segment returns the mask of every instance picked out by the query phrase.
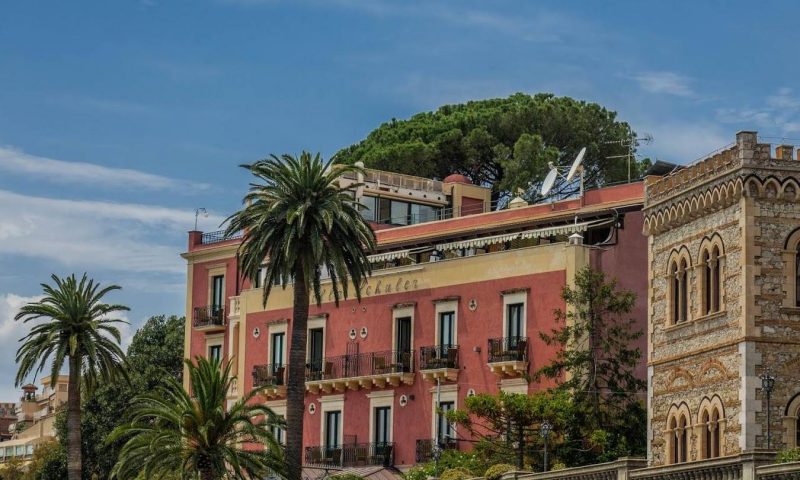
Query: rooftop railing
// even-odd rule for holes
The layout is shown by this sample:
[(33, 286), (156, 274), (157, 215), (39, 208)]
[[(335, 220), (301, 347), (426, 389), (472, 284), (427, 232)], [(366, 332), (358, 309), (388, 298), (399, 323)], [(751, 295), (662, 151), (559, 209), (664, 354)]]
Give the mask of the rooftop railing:
[(218, 231), (208, 232), (201, 234), (201, 244), (205, 245), (217, 243), (229, 240), (232, 240), (242, 238), (243, 232), (240, 231), (230, 235), (226, 235), (224, 230), (220, 230)]

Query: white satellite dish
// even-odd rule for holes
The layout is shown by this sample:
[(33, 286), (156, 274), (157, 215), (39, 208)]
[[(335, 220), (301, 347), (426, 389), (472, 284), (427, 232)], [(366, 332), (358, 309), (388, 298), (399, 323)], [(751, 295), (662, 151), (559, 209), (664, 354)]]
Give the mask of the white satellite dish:
[(574, 161), (566, 177), (566, 181), (568, 182), (572, 181), (580, 166), (581, 165), (586, 152), (586, 147), (583, 147), (579, 152)]
[(545, 178), (542, 184), (541, 191), (541, 195), (545, 197), (549, 193), (553, 186), (558, 175), (558, 169), (551, 165), (551, 169)]

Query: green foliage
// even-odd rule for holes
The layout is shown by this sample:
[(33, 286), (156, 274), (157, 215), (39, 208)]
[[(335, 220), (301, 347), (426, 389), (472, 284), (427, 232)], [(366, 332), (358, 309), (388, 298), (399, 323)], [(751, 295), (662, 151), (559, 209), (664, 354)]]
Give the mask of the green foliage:
[(245, 232), (238, 252), (243, 275), (255, 280), (266, 258), (271, 258), (266, 267), (263, 295), (264, 305), (274, 285), (285, 287), (292, 282), (300, 280), (311, 286), (318, 306), (322, 302), (320, 281), (323, 269), (329, 272), (332, 292), (337, 305), (341, 296), (347, 299), (350, 279), (356, 295), (360, 299), (360, 290), (372, 268), (366, 253), (376, 246), (374, 233), (359, 212), (359, 205), (353, 201), (351, 188), (339, 188), (338, 181), (339, 176), (361, 170), (351, 165), (334, 165), (333, 161), (323, 162), (318, 154), (313, 157), (306, 151), (297, 158), (287, 155), (271, 157), (243, 167), (249, 170), (260, 183), (253, 183), (250, 191), (244, 198), (245, 207), (230, 217), (226, 233)]
[(515, 469), (514, 465), (506, 464), (496, 464), (487, 469), (483, 476), (488, 480), (500, 480), (503, 474), (504, 474)]
[(438, 462), (432, 461), (417, 465), (407, 471), (404, 475), (405, 480), (424, 480), (432, 476), (436, 477), (442, 472), (449, 469), (458, 468), (464, 469), (470, 473), (470, 476), (475, 477), (482, 475), (488, 466), (481, 455), (478, 454), (474, 451), (468, 452), (456, 450), (444, 450)]
[(107, 317), (117, 312), (130, 310), (127, 306), (102, 303), (103, 296), (121, 287), (114, 285), (103, 287), (84, 274), (79, 281), (74, 274), (63, 279), (55, 275), (51, 275), (54, 285), (42, 284), (44, 296), (40, 301), (26, 304), (20, 309), (14, 319), (25, 323), (42, 318), (48, 321), (35, 324), (29, 333), (21, 339), (22, 345), (17, 351), (16, 360), (19, 366), (16, 378), (17, 386), (22, 385), (31, 373), (38, 374), (44, 370), (49, 362), (50, 387), (54, 388), (66, 359), (74, 359), (82, 368), (80, 374), (85, 385), (91, 389), (99, 379), (110, 381), (116, 373), (125, 372), (117, 367), (124, 361), (124, 354), (119, 346), (121, 339), (119, 329), (114, 325), (125, 321)]
[(573, 420), (573, 407), (568, 391), (556, 391), (554, 392), (541, 392), (529, 395), (501, 392), (497, 395), (479, 394), (465, 399), (465, 409), (458, 409), (447, 413), (449, 420), (460, 425), (478, 440), (474, 450), (484, 461), (492, 463), (512, 463), (520, 470), (527, 464), (539, 463), (538, 448), (543, 443), (539, 434), (541, 425), (546, 419), (553, 427), (553, 431), (549, 438), (549, 445), (553, 453), (562, 440), (561, 434)]
[(587, 267), (576, 273), (575, 288), (565, 287), (561, 295), (568, 306), (568, 313), (560, 310), (555, 311), (557, 321), (564, 325), (548, 334), (539, 334), (545, 343), (559, 347), (556, 357), (536, 372), (535, 378), (547, 377), (559, 382), (558, 391), (571, 392), (574, 411), (566, 433), (572, 440), (568, 446), (574, 450), (563, 458), (570, 466), (613, 460), (621, 456), (640, 455), (645, 453), (646, 417), (645, 408), (640, 398), (647, 384), (634, 374), (642, 353), (634, 344), (643, 332), (635, 330), (635, 320), (626, 317), (632, 310), (636, 300), (633, 292), (618, 289), (615, 280), (607, 281), (603, 273)]
[(12, 457), (9, 461), (5, 462), (0, 468), (0, 480), (25, 480), (25, 476), (26, 474), (23, 460), (18, 457)]
[(474, 477), (466, 468), (460, 467), (454, 467), (456, 468), (451, 468), (444, 471), (439, 478), (442, 480), (464, 480)]
[[(519, 188), (526, 190), (531, 201), (537, 198), (536, 189), (548, 171), (548, 161), (567, 167), (582, 147), (588, 147), (585, 162), (587, 187), (625, 180), (629, 177), (626, 159), (606, 159), (611, 156), (627, 154), (627, 149), (618, 143), (635, 135), (627, 123), (616, 120), (616, 114), (597, 104), (541, 93), (534, 96), (518, 93), (507, 98), (473, 101), (463, 104), (442, 106), (434, 112), (419, 113), (407, 120), (391, 120), (370, 133), (365, 140), (339, 151), (335, 157), (347, 164), (362, 160), (368, 167), (440, 179), (452, 173), (463, 173), (475, 183), (492, 186), (496, 193), (512, 192)], [(633, 159), (631, 177), (638, 178), (647, 165)], [(553, 192), (564, 194), (574, 193), (575, 188), (558, 182)]]
[(776, 459), (777, 463), (781, 463), (800, 462), (800, 448), (795, 448), (791, 449), (785, 449), (778, 452)]
[(54, 440), (49, 440), (37, 445), (30, 462), (24, 480), (61, 480), (67, 477), (67, 462), (66, 451), (58, 441)]
[[(227, 395), (234, 377), (230, 376), (231, 362), (221, 363), (197, 356), (196, 363), (186, 360), (192, 396), (175, 379), (168, 379), (166, 385), (154, 391), (136, 396), (129, 413), (130, 421), (115, 429), (109, 437), (108, 442), (124, 441), (117, 463), (112, 471), (112, 478), (127, 479), (142, 474), (149, 479), (171, 478), (176, 473), (193, 474), (199, 472), (202, 478), (227, 478), (242, 480), (266, 476), (274, 472), (283, 473), (282, 450), (272, 434), (271, 429), (284, 423), (267, 407), (254, 400), (261, 390), (253, 390), (227, 408)], [(246, 444), (264, 444), (266, 449), (247, 449)]]
[[(129, 410), (136, 395), (142, 392), (152, 391), (165, 385), (168, 378), (181, 382), (183, 370), (183, 341), (185, 320), (182, 316), (152, 316), (135, 334), (127, 351), (127, 363), (129, 383), (121, 379), (98, 386), (95, 391), (83, 398), (81, 426), (83, 445), (83, 479), (91, 480), (94, 475), (98, 478), (108, 478), (117, 459), (122, 442), (106, 442), (108, 435), (124, 421), (124, 415), (120, 414)], [(66, 416), (62, 413), (56, 417), (56, 432), (64, 447), (66, 443)]]

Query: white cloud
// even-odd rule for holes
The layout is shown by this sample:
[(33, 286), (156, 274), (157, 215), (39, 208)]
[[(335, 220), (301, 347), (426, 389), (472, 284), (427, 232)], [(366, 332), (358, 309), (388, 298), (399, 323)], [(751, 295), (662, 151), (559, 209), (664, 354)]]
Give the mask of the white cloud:
[[(138, 204), (56, 199), (28, 196), (0, 190), (0, 254), (40, 258), (81, 271), (98, 269), (122, 272), (184, 273), (183, 262), (177, 254), (185, 246), (186, 233), (194, 224), (194, 211)], [(212, 225), (218, 225), (224, 218), (212, 214), (206, 221)]]
[(0, 170), (16, 174), (29, 176), (59, 183), (69, 183), (86, 184), (95, 187), (108, 187), (132, 189), (141, 188), (156, 190), (168, 190), (185, 191), (208, 190), (210, 185), (179, 180), (131, 169), (113, 168), (82, 162), (71, 162), (32, 155), (15, 148), (6, 146), (0, 148)]
[(638, 74), (633, 77), (638, 83), (641, 89), (651, 93), (665, 94), (684, 97), (691, 97), (696, 95), (690, 86), (690, 80), (686, 77), (673, 72), (663, 71), (651, 71)]
[(717, 110), (717, 117), (720, 122), (732, 124), (736, 124), (742, 128), (759, 128), (761, 134), (766, 136), (792, 134), (800, 132), (800, 96), (796, 95), (792, 89), (784, 87), (779, 89), (775, 94), (769, 95), (761, 101), (761, 106), (740, 106), (732, 108), (722, 108)]

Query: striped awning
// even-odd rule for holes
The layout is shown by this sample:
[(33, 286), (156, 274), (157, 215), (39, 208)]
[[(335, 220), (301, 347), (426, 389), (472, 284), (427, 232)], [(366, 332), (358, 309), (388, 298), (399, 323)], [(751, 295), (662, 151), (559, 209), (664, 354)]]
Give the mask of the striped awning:
[(477, 238), (445, 243), (436, 245), (436, 249), (441, 251), (462, 249), (467, 248), (478, 248), (491, 245), (509, 242), (518, 239), (524, 239), (543, 238), (561, 235), (567, 235), (579, 232), (585, 232), (593, 222), (583, 222), (530, 230), (519, 232)]
[(373, 255), (369, 255), (368, 258), (371, 263), (376, 263), (395, 260), (409, 257), (410, 250), (400, 250), (396, 251), (392, 251)]

